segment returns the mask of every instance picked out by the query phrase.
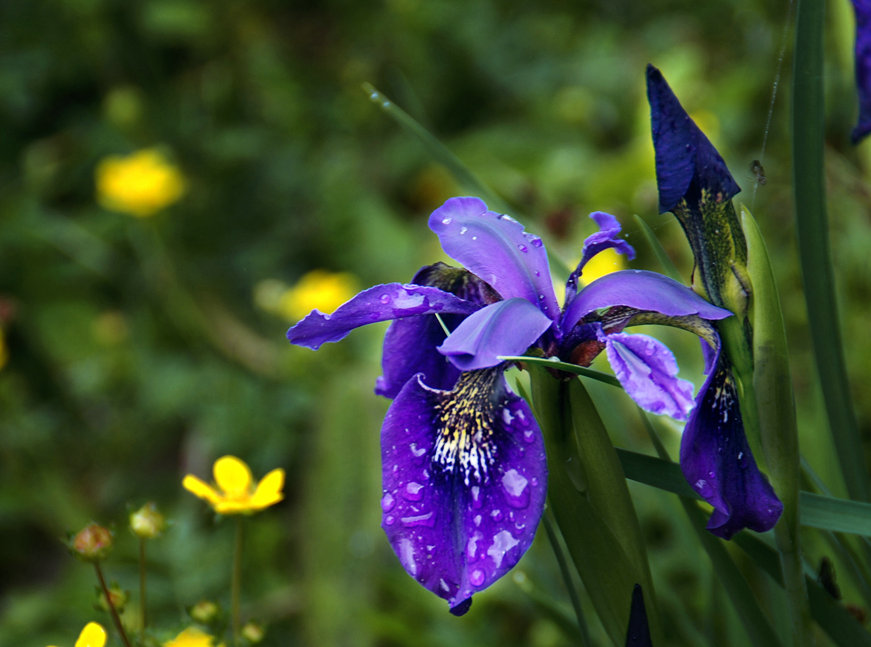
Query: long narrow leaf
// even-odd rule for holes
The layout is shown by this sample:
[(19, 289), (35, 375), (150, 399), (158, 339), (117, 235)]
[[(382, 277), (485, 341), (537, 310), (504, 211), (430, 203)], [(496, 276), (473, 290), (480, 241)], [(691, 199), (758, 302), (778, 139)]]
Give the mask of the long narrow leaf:
[(824, 176), (823, 28), (825, 24), (824, 2), (820, 0), (799, 0), (797, 4), (796, 40), (794, 64), (792, 141), (793, 145), (793, 177), (798, 245), (811, 338), (831, 432), (850, 498), (869, 501), (868, 473), (863, 458), (864, 454), (848, 386), (834, 285), (833, 270), (830, 255)]

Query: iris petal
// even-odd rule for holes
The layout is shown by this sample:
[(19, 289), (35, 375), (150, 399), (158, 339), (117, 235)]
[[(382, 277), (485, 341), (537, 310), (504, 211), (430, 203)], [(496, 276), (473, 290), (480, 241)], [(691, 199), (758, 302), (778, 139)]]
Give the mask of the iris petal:
[(652, 135), (655, 150), (656, 172), (659, 190), (660, 212), (671, 211), (683, 199), (699, 198), (703, 189), (723, 202), (741, 191), (731, 175), (723, 159), (709, 140), (688, 115), (658, 69), (648, 64), (647, 71), (647, 89), (651, 112)]
[(620, 224), (614, 216), (603, 212), (594, 212), (589, 215), (599, 227), (600, 231), (588, 236), (584, 241), (581, 259), (576, 269), (570, 276), (566, 284), (565, 304), (568, 305), (576, 295), (579, 278), (582, 274), (584, 266), (597, 254), (607, 249), (613, 248), (618, 252), (627, 256), (630, 260), (635, 258), (635, 250), (628, 242), (617, 237), (622, 228)]
[(697, 397), (697, 404), (685, 427), (681, 442), (680, 463), (686, 479), (696, 492), (713, 506), (714, 510), (707, 526), (708, 531), (727, 540), (744, 527), (761, 533), (771, 529), (779, 518), (783, 507), (765, 476), (759, 471), (746, 440), (734, 378), (724, 358), (720, 355)]
[(624, 270), (603, 276), (584, 288), (566, 308), (561, 324), (563, 331), (567, 334), (581, 318), (596, 310), (613, 306), (627, 306), (638, 310), (656, 312), (672, 317), (696, 315), (709, 320), (720, 320), (732, 315), (728, 310), (714, 306), (687, 287), (665, 276), (652, 272), (640, 270)]
[(871, 2), (867, 0), (853, 0), (856, 20), (855, 61), (855, 75), (859, 99), (859, 115), (858, 122), (851, 135), (852, 142), (857, 143), (871, 132)]
[(452, 392), (431, 389), (415, 378), (409, 381), (391, 405), (382, 427), (383, 490), (383, 528), (404, 569), (426, 588), (448, 601), (455, 614), (466, 611), (472, 595), (486, 588), (514, 566), (532, 542), (544, 506), (547, 471), (542, 436), (528, 405), (509, 390), (499, 369), (465, 372)]
[(689, 382), (676, 377), (678, 370), (677, 362), (669, 349), (654, 338), (641, 334), (614, 333), (600, 337), (606, 344), (607, 356), (616, 376), (627, 393), (641, 408), (656, 414), (668, 415), (677, 420), (686, 420), (693, 406), (693, 385)]
[(438, 236), (445, 252), (492, 287), (505, 299), (519, 297), (539, 306), (542, 311), (554, 320), (559, 314), (550, 274), (546, 251), (540, 238), (526, 232), (521, 224), (508, 216), (488, 211), (485, 203), (477, 198), (451, 198), (430, 215), (429, 226)]
[(480, 307), (476, 304), (462, 299), (434, 287), (391, 283), (372, 287), (358, 294), (340, 307), (331, 315), (314, 311), (288, 330), (287, 338), (292, 343), (316, 350), (324, 343), (340, 341), (354, 328), (373, 323), (433, 313), (449, 313), (470, 314)]
[(552, 321), (534, 305), (523, 299), (513, 298), (489, 305), (466, 318), (451, 334), (439, 348), (439, 352), (448, 357), (455, 366), (465, 371), (495, 366), (501, 363), (500, 356), (521, 354), (538, 339), (551, 325)]

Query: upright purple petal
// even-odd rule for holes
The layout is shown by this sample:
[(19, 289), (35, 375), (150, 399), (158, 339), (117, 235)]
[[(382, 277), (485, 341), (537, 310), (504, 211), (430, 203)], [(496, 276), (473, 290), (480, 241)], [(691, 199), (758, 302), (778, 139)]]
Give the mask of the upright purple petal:
[(677, 420), (686, 420), (693, 407), (693, 386), (691, 382), (677, 378), (678, 366), (673, 354), (665, 345), (653, 338), (642, 334), (613, 333), (608, 335), (602, 335), (601, 340), (605, 342), (608, 360), (618, 379), (626, 392), (641, 408), (656, 414), (667, 415)]
[(445, 252), (492, 287), (505, 299), (519, 297), (535, 304), (553, 320), (559, 313), (550, 274), (546, 251), (540, 238), (526, 232), (521, 224), (508, 216), (488, 211), (485, 203), (476, 197), (450, 198), (430, 216), (429, 226), (438, 236)]
[(373, 323), (427, 314), (444, 313), (471, 314), (481, 306), (433, 287), (392, 283), (372, 287), (358, 294), (340, 307), (331, 315), (314, 310), (302, 320), (288, 330), (287, 337), (291, 343), (316, 350), (324, 343), (340, 341), (354, 328)]
[(708, 139), (690, 118), (657, 68), (647, 65), (647, 90), (651, 111), (652, 133), (655, 152), (657, 181), (659, 189), (660, 212), (671, 211), (684, 198), (698, 200), (703, 190), (725, 202), (741, 190), (729, 172), (725, 162)]
[(566, 335), (584, 316), (596, 310), (613, 306), (626, 306), (639, 310), (656, 312), (672, 317), (696, 315), (709, 320), (719, 320), (732, 315), (729, 311), (713, 305), (685, 286), (667, 277), (653, 272), (641, 270), (624, 270), (603, 276), (584, 288), (568, 306), (564, 314), (560, 326)]
[(576, 294), (579, 278), (582, 274), (584, 266), (596, 255), (606, 249), (613, 248), (619, 253), (626, 255), (629, 260), (635, 259), (635, 250), (629, 243), (622, 239), (617, 237), (622, 229), (620, 224), (614, 216), (603, 212), (594, 212), (589, 215), (599, 227), (600, 231), (588, 236), (583, 243), (582, 257), (576, 269), (570, 276), (566, 284), (565, 305), (569, 304)]
[(697, 397), (697, 403), (684, 430), (681, 443), (680, 464), (686, 479), (696, 492), (713, 506), (714, 510), (707, 526), (708, 531), (727, 540), (744, 527), (759, 532), (770, 530), (777, 523), (783, 507), (766, 478), (758, 469), (746, 439), (734, 377), (724, 358), (720, 356), (713, 371), (709, 374)]
[(427, 589), (447, 600), (454, 614), (467, 611), (472, 595), (488, 587), (512, 568), (531, 545), (545, 502), (547, 472), (542, 435), (527, 404), (508, 389), (498, 368), (464, 373), (452, 392), (430, 389), (418, 379), (411, 379), (390, 406), (382, 428), (383, 528), (404, 569)]
[(438, 349), (440, 353), (448, 357), (455, 366), (464, 371), (492, 367), (502, 363), (500, 356), (523, 354), (552, 324), (551, 320), (534, 305), (524, 299), (512, 298), (485, 307), (466, 318), (450, 335)]
[(855, 75), (859, 100), (859, 115), (858, 122), (851, 135), (852, 143), (857, 143), (871, 132), (871, 0), (852, 0), (855, 12), (856, 20), (855, 63)]

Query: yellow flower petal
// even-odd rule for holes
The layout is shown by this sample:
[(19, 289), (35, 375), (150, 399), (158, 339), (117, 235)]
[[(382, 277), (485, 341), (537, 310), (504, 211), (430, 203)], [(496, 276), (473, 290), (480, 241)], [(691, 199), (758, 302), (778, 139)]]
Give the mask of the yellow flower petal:
[(284, 484), (285, 476), (284, 470), (279, 468), (271, 471), (258, 483), (257, 487), (250, 500), (250, 505), (253, 509), (260, 510), (275, 504), (283, 499), (282, 489)]
[[(193, 627), (189, 627), (176, 636), (174, 639), (164, 643), (164, 647), (213, 647), (214, 643), (213, 637), (197, 628)], [(222, 645), (218, 647), (223, 647), (223, 643)]]
[(224, 456), (216, 461), (213, 467), (215, 482), (227, 498), (238, 499), (247, 499), (250, 495), (253, 479), (250, 469), (244, 462), (233, 456)]
[(186, 475), (182, 483), (183, 487), (198, 497), (206, 500), (213, 505), (216, 505), (222, 498), (212, 487), (193, 475)]
[(106, 632), (100, 624), (93, 622), (89, 622), (83, 629), (74, 647), (105, 647), (107, 636)]

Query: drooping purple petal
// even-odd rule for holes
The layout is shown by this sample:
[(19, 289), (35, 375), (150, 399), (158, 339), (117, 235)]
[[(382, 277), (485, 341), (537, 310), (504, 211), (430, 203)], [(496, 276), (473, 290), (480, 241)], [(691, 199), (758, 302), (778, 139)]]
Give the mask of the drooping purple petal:
[(708, 531), (727, 540), (745, 527), (760, 533), (769, 530), (777, 523), (783, 507), (765, 476), (758, 469), (746, 439), (734, 377), (724, 358), (720, 356), (696, 398), (697, 403), (684, 430), (681, 443), (680, 464), (686, 479), (696, 492), (713, 506), (714, 510), (707, 525)]
[(485, 203), (477, 198), (464, 197), (450, 199), (430, 215), (429, 226), (438, 236), (445, 252), (492, 287), (505, 299), (519, 297), (535, 304), (553, 320), (559, 313), (550, 275), (546, 251), (540, 238), (525, 232), (522, 225), (508, 216), (488, 211)]
[(467, 611), (472, 595), (484, 589), (508, 572), (527, 550), (533, 539), (545, 502), (547, 470), (542, 436), (527, 404), (508, 389), (498, 368), (464, 373), (452, 392), (430, 389), (418, 379), (411, 379), (393, 402), (382, 426), (383, 528), (404, 569), (427, 589), (447, 600), (454, 614)]
[[(412, 375), (423, 373), (425, 383), (434, 388), (451, 389), (461, 372), (447, 358), (436, 350), (446, 338), (442, 323), (450, 330), (455, 329), (466, 315), (459, 314), (443, 314), (441, 323), (433, 316), (410, 317), (394, 321), (389, 327), (384, 339), (382, 358), (383, 375), (376, 382), (375, 393), (393, 399)], [(482, 307), (500, 299), (493, 289), (465, 269), (451, 267), (441, 262), (421, 268), (410, 283), (435, 287)]]
[(694, 404), (692, 383), (676, 377), (678, 372), (678, 365), (672, 353), (665, 345), (651, 337), (641, 334), (612, 333), (607, 335), (602, 335), (600, 339), (605, 342), (608, 360), (618, 379), (626, 392), (641, 408), (656, 414), (667, 415), (677, 420), (686, 420)]
[(647, 90), (651, 111), (652, 134), (654, 143), (660, 212), (671, 211), (684, 197), (698, 201), (703, 190), (725, 202), (741, 190), (729, 172), (725, 162), (708, 139), (690, 118), (657, 68), (647, 65)]
[(620, 224), (614, 216), (603, 212), (594, 212), (589, 215), (599, 226), (600, 231), (588, 236), (584, 241), (581, 259), (576, 269), (570, 276), (566, 284), (565, 304), (569, 304), (576, 294), (578, 282), (584, 267), (594, 256), (606, 249), (613, 248), (619, 253), (626, 255), (629, 260), (635, 259), (635, 250), (630, 244), (621, 238), (617, 238), (622, 228)]
[(871, 0), (852, 0), (855, 12), (856, 22), (855, 61), (855, 75), (859, 100), (859, 116), (857, 125), (852, 132), (851, 139), (853, 143), (857, 143), (871, 132)]
[(520, 355), (540, 337), (552, 324), (551, 320), (534, 305), (525, 299), (511, 298), (485, 307), (466, 318), (450, 335), (438, 349), (440, 353), (448, 357), (457, 368), (466, 371), (496, 366), (502, 362), (498, 357), (509, 355)]
[(713, 305), (685, 286), (667, 277), (653, 272), (641, 270), (623, 270), (603, 276), (584, 288), (568, 306), (559, 327), (567, 334), (584, 316), (596, 310), (613, 306), (625, 306), (644, 311), (654, 311), (672, 317), (696, 315), (709, 320), (719, 320), (732, 315), (729, 311)]
[(314, 310), (302, 320), (288, 330), (287, 337), (291, 343), (316, 350), (324, 343), (340, 341), (354, 328), (373, 323), (426, 314), (445, 313), (470, 314), (481, 306), (433, 287), (394, 283), (372, 287), (358, 294), (340, 307), (332, 314), (324, 314)]

